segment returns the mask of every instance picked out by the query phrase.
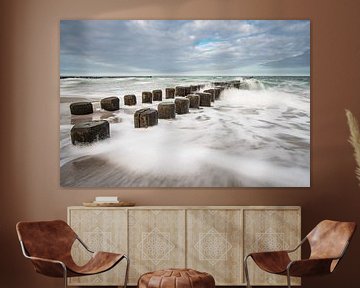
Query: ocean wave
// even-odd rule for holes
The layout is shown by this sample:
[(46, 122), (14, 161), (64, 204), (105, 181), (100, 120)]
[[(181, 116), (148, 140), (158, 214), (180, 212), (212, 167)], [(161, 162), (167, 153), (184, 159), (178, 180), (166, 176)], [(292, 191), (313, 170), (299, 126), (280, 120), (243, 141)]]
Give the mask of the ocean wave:
[[(134, 129), (133, 124), (133, 112), (143, 106), (137, 93), (138, 105), (134, 107), (122, 107), (120, 111), (113, 113), (115, 117), (121, 119), (121, 123), (111, 123), (111, 138), (86, 147), (72, 146), (68, 135), (70, 127), (65, 125), (61, 127), (61, 169), (68, 171), (70, 163), (85, 161), (80, 159), (102, 159), (102, 172), (97, 175), (99, 184), (108, 181), (108, 187), (122, 186), (157, 187), (184, 185), (190, 187), (231, 186), (246, 186), (250, 187), (271, 186), (309, 186), (310, 176), (310, 99), (297, 94), (285, 92), (282, 85), (269, 85), (264, 79), (244, 78), (243, 81), (249, 85), (249, 89), (227, 89), (223, 91), (220, 98), (213, 106), (200, 109), (191, 109), (189, 114), (179, 115), (173, 120), (159, 120), (159, 125), (146, 129)], [(166, 87), (169, 82), (178, 83), (179, 79), (157, 79), (149, 89), (161, 84)], [(91, 182), (85, 174), (84, 179), (73, 185), (87, 186)], [(157, 108), (158, 101), (144, 106)], [(61, 117), (65, 117), (64, 113), (68, 113), (68, 108), (64, 106)], [(125, 88), (141, 91), (142, 86)], [(303, 93), (309, 93), (309, 87), (304, 86)], [(115, 171), (128, 177), (116, 177)], [(83, 168), (90, 173), (95, 172), (89, 168)], [(206, 87), (211, 87), (213, 81), (209, 81)]]

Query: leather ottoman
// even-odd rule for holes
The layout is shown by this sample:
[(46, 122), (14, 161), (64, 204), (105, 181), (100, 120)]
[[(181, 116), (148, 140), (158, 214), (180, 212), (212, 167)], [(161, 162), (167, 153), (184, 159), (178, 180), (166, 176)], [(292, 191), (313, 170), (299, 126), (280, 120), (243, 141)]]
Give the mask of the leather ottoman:
[(138, 288), (215, 288), (215, 281), (212, 275), (204, 272), (200, 272), (195, 270), (189, 269), (165, 269), (167, 270), (162, 270), (151, 272), (146, 273), (141, 276), (138, 281)]

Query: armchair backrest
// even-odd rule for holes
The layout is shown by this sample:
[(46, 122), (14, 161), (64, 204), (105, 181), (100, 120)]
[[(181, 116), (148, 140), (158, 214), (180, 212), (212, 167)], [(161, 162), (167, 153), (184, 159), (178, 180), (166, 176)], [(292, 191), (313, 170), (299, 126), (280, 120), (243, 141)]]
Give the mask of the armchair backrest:
[(23, 243), (27, 253), (31, 256), (36, 257), (58, 260), (64, 259), (69, 257), (71, 252), (71, 248), (77, 236), (67, 223), (61, 220), (56, 220), (52, 221), (28, 222), (21, 222), (17, 223), (16, 228), (19, 240)]
[(324, 220), (317, 225), (307, 236), (310, 245), (311, 251), (310, 259), (319, 258), (337, 258), (342, 256), (346, 249), (355, 231), (356, 227), (356, 222), (341, 222), (328, 220)]

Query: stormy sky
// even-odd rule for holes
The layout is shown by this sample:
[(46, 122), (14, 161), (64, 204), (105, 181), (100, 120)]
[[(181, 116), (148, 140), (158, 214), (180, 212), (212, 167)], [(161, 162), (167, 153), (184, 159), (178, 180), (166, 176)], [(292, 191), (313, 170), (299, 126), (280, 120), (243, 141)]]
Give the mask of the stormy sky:
[(256, 20), (252, 21), (238, 20), (127, 20), (62, 20), (60, 24), (61, 33), (60, 38), (61, 47), (60, 58), (60, 75), (130, 76), (169, 75), (305, 75), (310, 75), (310, 20)]

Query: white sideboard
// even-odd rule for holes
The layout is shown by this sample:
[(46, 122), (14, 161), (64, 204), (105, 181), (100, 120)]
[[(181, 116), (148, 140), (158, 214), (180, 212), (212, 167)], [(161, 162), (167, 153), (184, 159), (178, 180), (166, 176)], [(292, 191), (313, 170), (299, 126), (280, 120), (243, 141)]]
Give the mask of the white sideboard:
[[(246, 285), (243, 270), (243, 259), (246, 254), (252, 252), (293, 248), (301, 241), (301, 208), (297, 206), (164, 206), (142, 206), (123, 208), (108, 207), (90, 208), (79, 206), (68, 208), (68, 223), (88, 246), (93, 250), (99, 250), (129, 254), (130, 262), (129, 285), (136, 285), (140, 275), (146, 272), (167, 268), (182, 268), (186, 267), (210, 273), (214, 276), (217, 285), (227, 285), (231, 286)], [(122, 263), (113, 269), (105, 273), (92, 276), (70, 278), (69, 285), (122, 285), (126, 263)], [(252, 285), (286, 285), (286, 277), (263, 273), (251, 260), (249, 264), (250, 278)], [(87, 252), (78, 244), (74, 244), (72, 251), (73, 257), (79, 263), (84, 263), (90, 258)], [(295, 277), (292, 281), (294, 285), (300, 285), (300, 280)], [(300, 259), (300, 249), (292, 257)]]

